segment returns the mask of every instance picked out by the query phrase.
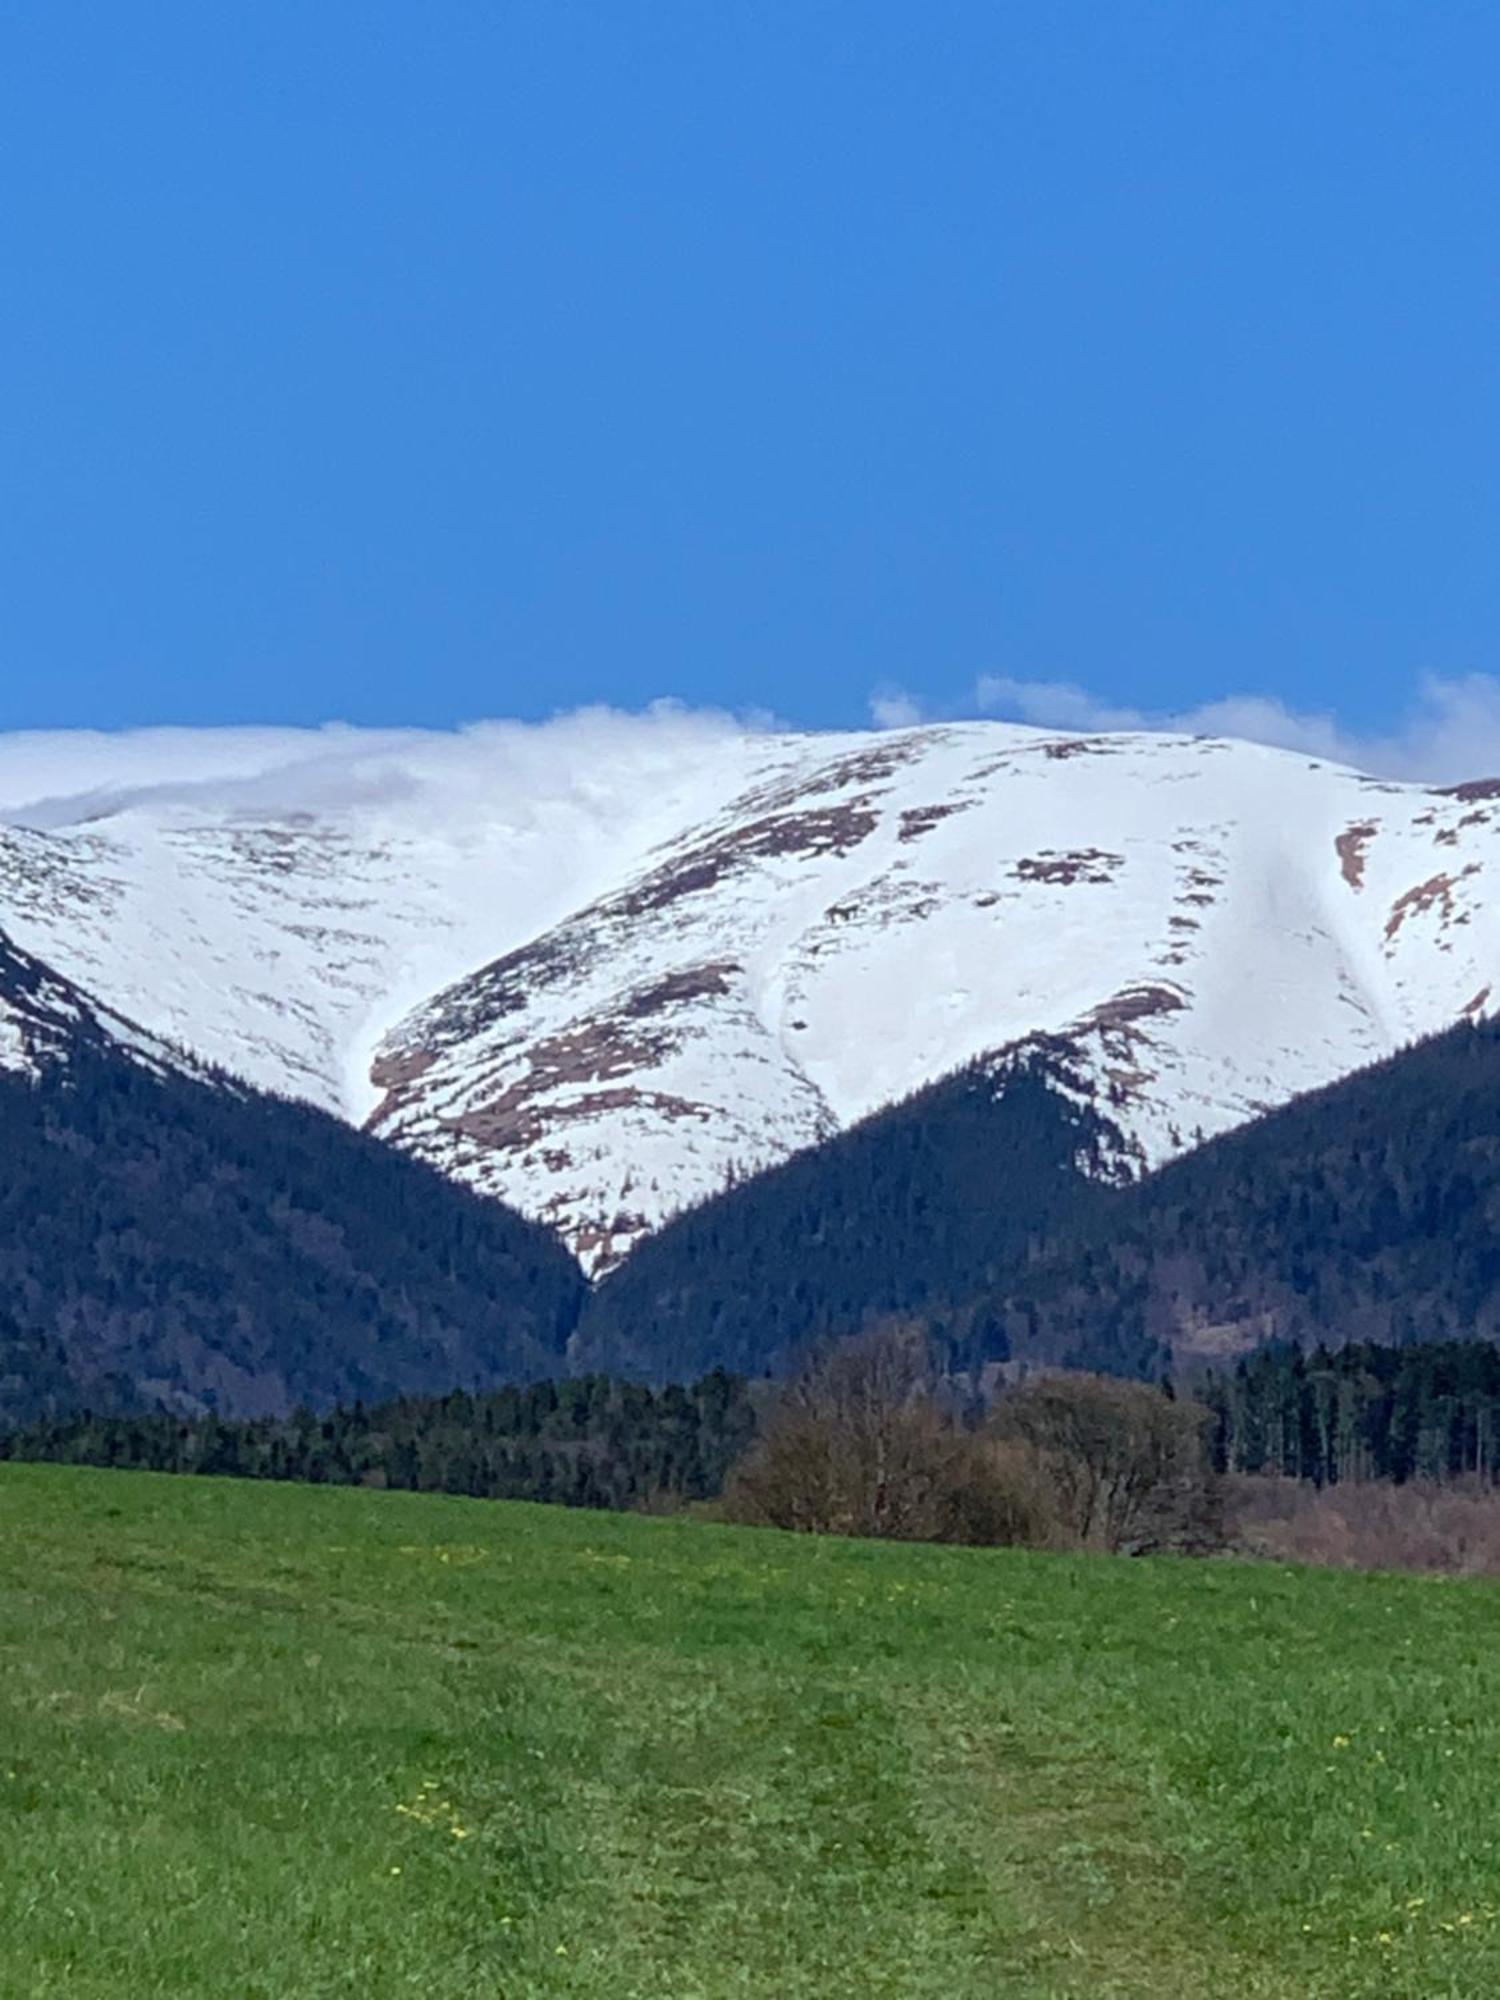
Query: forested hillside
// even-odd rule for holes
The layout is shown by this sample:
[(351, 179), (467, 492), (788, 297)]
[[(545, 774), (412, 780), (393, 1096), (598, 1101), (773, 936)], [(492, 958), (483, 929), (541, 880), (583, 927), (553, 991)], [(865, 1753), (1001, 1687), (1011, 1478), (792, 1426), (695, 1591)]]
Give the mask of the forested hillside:
[(886, 1314), (933, 1314), (995, 1281), (1009, 1285), (1048, 1233), (1109, 1204), (1116, 1190), (1084, 1173), (1119, 1158), (1119, 1136), (1106, 1117), (1055, 1088), (1066, 1055), (1035, 1050), (1003, 1072), (978, 1064), (685, 1214), (598, 1285), (570, 1349), (573, 1366), (679, 1381), (718, 1367), (749, 1374), (779, 1371), (811, 1342), (850, 1332)]
[(1150, 1178), (1121, 1185), (1121, 1136), (1056, 1046), (1035, 1047), (1000, 1071), (979, 1064), (682, 1216), (589, 1294), (576, 1267), (551, 1235), (320, 1113), (217, 1080), (141, 1066), (84, 1037), (39, 1078), (0, 1074), (0, 1421), (18, 1422), (81, 1407), (256, 1414), (470, 1388), (565, 1372), (684, 1382), (721, 1368), (752, 1377), (782, 1370), (809, 1344), (896, 1314), (919, 1321), (955, 1370), (982, 1382), (988, 1365), (1009, 1358), (1128, 1374), (1198, 1374), (1272, 1340), (1306, 1346), (1500, 1338), (1500, 1026), (1459, 1028), (1205, 1146)]
[(556, 1371), (583, 1289), (575, 1265), (550, 1234), (315, 1110), (227, 1084), (150, 1071), (82, 1038), (37, 1078), (0, 1074), (0, 1419), (15, 1422), (73, 1406), (215, 1408), (249, 1414), (346, 1399), (479, 1386)]
[(1128, 1374), (1158, 1374), (1220, 1361), (1267, 1341), (1395, 1343), (1500, 1336), (1500, 1025), (1462, 1026), (1209, 1143), (1158, 1173), (1123, 1188), (1083, 1177), (1078, 1162), (1109, 1165), (1117, 1137), (1109, 1120), (1045, 1054), (1000, 1084), (977, 1066), (679, 1218), (596, 1290), (572, 1346), (575, 1364), (671, 1379), (720, 1365), (748, 1373), (779, 1369), (801, 1345), (895, 1312), (919, 1317), (961, 1372), (1009, 1357)]
[(1153, 1356), (1157, 1367), (1195, 1368), (1273, 1340), (1309, 1346), (1364, 1341), (1394, 1344), (1500, 1337), (1500, 1025), (1461, 1026), (1212, 1142), (1123, 1193), (1107, 1212), (1086, 1217), (1044, 1257), (976, 1296), (954, 1325), (942, 1329), (956, 1355), (972, 1362), (1013, 1352), (1057, 1364), (1132, 1370)]

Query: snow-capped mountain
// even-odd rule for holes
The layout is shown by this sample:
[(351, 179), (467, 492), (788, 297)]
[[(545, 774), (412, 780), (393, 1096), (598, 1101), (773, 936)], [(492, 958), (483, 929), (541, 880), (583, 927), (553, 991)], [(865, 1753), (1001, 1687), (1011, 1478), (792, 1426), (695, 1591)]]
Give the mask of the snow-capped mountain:
[(0, 931), (0, 1070), (33, 1078), (68, 1061), (79, 1048), (117, 1056), (158, 1074), (194, 1072), (192, 1060), (91, 998), (32, 955), (19, 949)]
[(18, 943), (134, 1021), (264, 1086), (313, 1099), (560, 1229), (591, 1271), (606, 1268), (671, 1213), (976, 1057), (1004, 1058), (1033, 1037), (1060, 1039), (1145, 1166), (1456, 1020), (1489, 1012), (1500, 959), (1500, 782), (1438, 790), (1376, 781), (1305, 756), (1227, 740), (1144, 734), (1071, 736), (988, 722), (841, 736), (775, 735), (660, 718), (592, 725), (584, 717), (543, 756), (529, 737), (359, 740), (266, 770), (203, 774), (189, 742), (172, 781), (99, 768), (98, 738), (74, 778), (53, 738), (44, 801), (0, 758), (0, 795), (17, 823), (0, 829), (0, 920)]

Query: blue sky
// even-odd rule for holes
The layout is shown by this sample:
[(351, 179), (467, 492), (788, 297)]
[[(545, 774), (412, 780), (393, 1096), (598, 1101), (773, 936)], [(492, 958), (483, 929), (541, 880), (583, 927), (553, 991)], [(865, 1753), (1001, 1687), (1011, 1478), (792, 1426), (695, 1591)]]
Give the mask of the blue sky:
[(1500, 669), (1500, 122), (1494, 115), (1500, 12), (1466, 4), (1013, 4), (848, 0), (447, 0), (444, 5), (97, 6), (16, 0), (0, 20), (0, 728), (216, 721), (426, 723), (672, 697), (824, 725), (911, 713), (1186, 713), (1226, 695), (1317, 713), (1364, 737), (1446, 721)]

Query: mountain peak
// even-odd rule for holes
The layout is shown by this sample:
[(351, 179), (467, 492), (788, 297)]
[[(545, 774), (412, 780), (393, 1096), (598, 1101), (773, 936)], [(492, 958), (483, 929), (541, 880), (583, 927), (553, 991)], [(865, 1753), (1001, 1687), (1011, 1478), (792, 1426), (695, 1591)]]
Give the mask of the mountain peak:
[(320, 1104), (559, 1229), (591, 1272), (605, 1271), (671, 1215), (949, 1073), (1047, 1037), (1114, 1121), (1136, 1172), (1459, 1019), (1487, 1015), (1500, 942), (1500, 789), (1487, 779), (1441, 789), (1380, 781), (1306, 755), (1210, 737), (1048, 731), (988, 722), (823, 736), (639, 724), (613, 729), (583, 719), (543, 757), (533, 741), (477, 735), (450, 751), (392, 743), (331, 775), (325, 759), (226, 785), (181, 779), (111, 794), (91, 770), (91, 818), (51, 805), (46, 831), (0, 830), (0, 922), (58, 983), (44, 989), (15, 970), (2, 1026), (17, 1060), (36, 1061), (80, 1006), (112, 1034), (143, 1032), (275, 1090)]

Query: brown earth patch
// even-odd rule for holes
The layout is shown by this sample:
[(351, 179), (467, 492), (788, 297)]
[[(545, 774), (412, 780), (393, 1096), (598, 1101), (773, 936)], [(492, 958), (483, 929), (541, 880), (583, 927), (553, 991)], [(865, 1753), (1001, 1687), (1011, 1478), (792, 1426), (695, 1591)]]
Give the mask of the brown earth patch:
[(1384, 935), (1387, 944), (1392, 943), (1407, 920), (1413, 916), (1422, 916), (1433, 910), (1438, 910), (1441, 925), (1446, 926), (1454, 921), (1454, 891), (1458, 883), (1477, 872), (1480, 864), (1472, 863), (1457, 875), (1439, 874), (1405, 892), (1393, 904), (1385, 926)]
[(412, 1088), (438, 1061), (438, 1052), (428, 1047), (408, 1047), (391, 1054), (377, 1053), (371, 1063), (369, 1074), (372, 1084), (384, 1094), (364, 1122), (363, 1130), (375, 1132), (413, 1095)]
[(1214, 905), (1216, 898), (1212, 892), (1221, 886), (1221, 877), (1194, 865), (1186, 870), (1181, 879), (1185, 886), (1174, 900), (1178, 906), (1189, 905), (1199, 908), (1208, 908)]
[(377, 1054), (371, 1065), (370, 1075), (373, 1083), (382, 1089), (397, 1090), (417, 1080), (431, 1068), (438, 1058), (436, 1052), (427, 1048), (418, 1047), (406, 1049), (391, 1055)]
[(878, 816), (862, 798), (841, 805), (768, 815), (713, 838), (677, 862), (662, 867), (602, 907), (609, 913), (635, 917), (665, 908), (685, 897), (706, 891), (755, 860), (788, 856), (844, 856), (862, 842), (878, 825)]
[[(524, 1012), (535, 993), (576, 975), (589, 956), (593, 941), (584, 930), (573, 932), (558, 930), (521, 947), (454, 984), (415, 1017), (412, 1032), (418, 1050), (427, 1051), (427, 1061), (436, 1060), (436, 1052), (456, 1042), (470, 1039), (509, 1015)], [(409, 1045), (392, 1056), (379, 1056), (370, 1074), (377, 1085), (385, 1085), (385, 1070), (412, 1059)], [(399, 1087), (399, 1077), (390, 1087)]]
[(1453, 798), (1467, 803), (1500, 799), (1500, 778), (1485, 778), (1465, 782), (1454, 786), (1435, 789), (1438, 796)]
[[(485, 1149), (520, 1150), (538, 1144), (559, 1124), (576, 1122), (609, 1111), (647, 1104), (667, 1118), (707, 1116), (702, 1109), (668, 1093), (644, 1089), (627, 1080), (656, 1066), (679, 1045), (680, 1035), (658, 1022), (671, 1008), (727, 992), (739, 966), (726, 960), (683, 969), (629, 995), (615, 1009), (533, 1043), (517, 1055), (525, 1070), (492, 1094), (436, 1121), (444, 1128)], [(412, 1087), (438, 1057), (423, 1049), (387, 1066), (391, 1076), (386, 1097), (368, 1122), (375, 1129), (418, 1094)], [(557, 1102), (555, 1092), (569, 1086), (602, 1086)]]
[(596, 1090), (559, 1102), (537, 1102), (548, 1086), (546, 1080), (530, 1076), (482, 1106), (439, 1119), (441, 1127), (487, 1150), (522, 1151), (552, 1135), (557, 1127), (590, 1120), (608, 1112), (644, 1107), (669, 1120), (707, 1120), (708, 1109), (673, 1094), (624, 1085)]
[(1063, 885), (1078, 883), (1104, 884), (1114, 880), (1110, 870), (1124, 865), (1124, 857), (1093, 848), (1067, 852), (1044, 851), (1040, 855), (1022, 858), (1010, 872), (1013, 878), (1024, 881)]
[(731, 991), (731, 979), (743, 969), (735, 961), (709, 962), (683, 969), (629, 995), (618, 1011), (620, 1018), (633, 1020), (646, 1018), (695, 999), (724, 996)]
[(1144, 1020), (1186, 1010), (1187, 1000), (1181, 989), (1172, 985), (1147, 982), (1126, 988), (1094, 1008), (1074, 1024), (1072, 1033), (1132, 1027)]
[(1144, 1060), (1151, 1043), (1143, 1023), (1186, 1009), (1187, 999), (1182, 989), (1174, 985), (1145, 981), (1122, 990), (1075, 1021), (1067, 1032), (1067, 1039), (1075, 1044), (1084, 1037), (1096, 1035), (1103, 1060), (1099, 1073), (1108, 1102), (1119, 1108), (1137, 1096), (1156, 1076)]
[(918, 839), (929, 832), (942, 820), (973, 808), (977, 801), (963, 800), (908, 809), (901, 812), (898, 840), (905, 843)]
[(865, 750), (851, 753), (821, 768), (798, 788), (799, 796), (818, 796), (853, 785), (873, 784), (892, 776), (902, 767), (918, 760), (932, 743), (939, 739), (941, 732), (929, 730), (916, 735), (895, 738)]
[[(649, 1226), (645, 1217), (638, 1212), (620, 1211), (608, 1222), (589, 1222), (563, 1226), (562, 1220), (565, 1204), (559, 1202), (550, 1212), (558, 1218), (558, 1225), (577, 1258), (598, 1278), (624, 1261), (636, 1240), (648, 1232)], [(615, 1248), (619, 1239), (623, 1239), (623, 1247)]]
[(1364, 821), (1352, 824), (1337, 836), (1334, 843), (1344, 881), (1357, 893), (1362, 887), (1365, 868), (1366, 848), (1377, 832), (1378, 822)]

